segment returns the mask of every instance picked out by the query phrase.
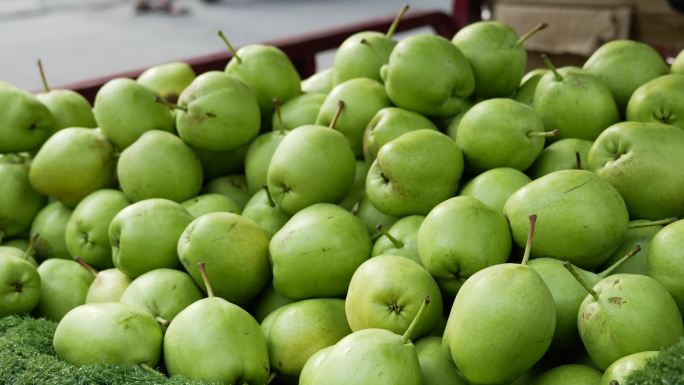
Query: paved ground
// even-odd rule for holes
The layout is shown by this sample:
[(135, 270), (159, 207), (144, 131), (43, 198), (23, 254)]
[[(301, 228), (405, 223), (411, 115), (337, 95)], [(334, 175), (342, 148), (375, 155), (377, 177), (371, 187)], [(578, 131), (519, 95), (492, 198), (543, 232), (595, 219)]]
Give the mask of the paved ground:
[[(37, 58), (42, 58), (49, 81), (53, 86), (171, 61), (219, 51), (224, 48), (215, 32), (222, 28), (236, 46), (291, 36), (396, 13), (406, 0), (224, 0), (215, 4), (207, 4), (197, 0), (179, 0), (191, 10), (190, 15), (177, 17), (152, 14), (136, 16), (132, 9), (132, 0), (0, 0), (0, 79), (30, 90), (41, 88), (35, 64)], [(415, 0), (410, 5), (415, 9), (449, 9), (450, 0)], [(319, 58), (319, 63), (328, 66), (332, 57), (328, 54)]]

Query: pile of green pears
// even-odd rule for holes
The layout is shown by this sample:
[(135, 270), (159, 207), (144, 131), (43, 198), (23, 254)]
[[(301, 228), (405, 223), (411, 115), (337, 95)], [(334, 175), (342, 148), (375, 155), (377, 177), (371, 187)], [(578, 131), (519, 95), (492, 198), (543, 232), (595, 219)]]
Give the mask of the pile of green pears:
[(684, 219), (684, 134), (684, 52), (669, 66), (652, 47), (632, 40), (610, 41), (599, 48), (582, 67), (557, 68), (545, 57), (547, 68), (526, 72), (525, 40), (544, 29), (544, 23), (522, 36), (501, 22), (483, 21), (464, 27), (451, 40), (423, 33), (395, 41), (394, 32), (405, 7), (387, 33), (370, 31), (353, 34), (337, 49), (334, 66), (303, 81), (288, 57), (275, 46), (251, 45), (236, 49), (219, 33), (233, 55), (224, 70), (197, 74), (184, 62), (154, 66), (135, 79), (115, 78), (101, 87), (92, 105), (73, 90), (50, 90), (43, 74), (45, 92), (34, 96), (3, 81), (0, 87), (0, 315), (27, 314), (59, 322), (53, 341), (57, 356), (75, 365), (102, 363), (140, 366), (165, 373), (227, 384), (374, 385), (504, 384), (623, 385), (630, 372), (684, 336)]

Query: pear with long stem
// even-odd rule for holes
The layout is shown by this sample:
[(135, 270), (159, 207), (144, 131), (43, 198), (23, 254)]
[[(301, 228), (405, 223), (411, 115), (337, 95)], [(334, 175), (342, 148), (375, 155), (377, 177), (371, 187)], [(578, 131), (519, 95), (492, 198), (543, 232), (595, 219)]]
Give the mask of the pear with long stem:
[(119, 302), (121, 297), (131, 282), (131, 279), (119, 270), (114, 268), (98, 271), (82, 258), (74, 255), (73, 259), (89, 272), (94, 278), (87, 292), (86, 296), (85, 303), (112, 302)]

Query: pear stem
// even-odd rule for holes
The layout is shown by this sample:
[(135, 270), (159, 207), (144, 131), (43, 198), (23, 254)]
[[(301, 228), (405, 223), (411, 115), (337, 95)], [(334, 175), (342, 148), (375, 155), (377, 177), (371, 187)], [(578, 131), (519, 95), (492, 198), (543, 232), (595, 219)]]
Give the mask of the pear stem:
[(262, 187), (265, 191), (269, 204), (272, 208), (276, 206), (276, 204), (271, 194), (267, 184), (264, 184)]
[(406, 343), (413, 340), (416, 336), (414, 335), (416, 331), (418, 325), (422, 323), (423, 314), (424, 314), (427, 307), (431, 301), (429, 295), (426, 295), (423, 302), (416, 315), (402, 337), (403, 342)]
[(155, 319), (160, 325), (164, 327), (168, 327), (170, 323), (169, 321), (165, 319), (160, 316), (156, 316)]
[(382, 233), (382, 235), (383, 235), (389, 239), (397, 249), (401, 248), (404, 246), (403, 242), (402, 242), (390, 234), (384, 227), (381, 223), (376, 224), (376, 229)]
[(228, 40), (222, 30), (218, 30), (218, 35), (223, 41), (232, 55), (237, 61), (240, 64), (242, 64), (242, 60), (235, 49), (232, 45)]
[(535, 214), (529, 214), (529, 225), (528, 236), (522, 260), (521, 265), (526, 265), (529, 260), (531, 252), (531, 247), (534, 235), (536, 225), (537, 215)]
[(556, 80), (557, 81), (561, 81), (563, 80), (563, 76), (558, 72), (556, 68), (553, 64), (550, 59), (546, 54), (541, 54), (541, 58), (546, 65), (552, 72)]
[(154, 369), (148, 365), (144, 363), (139, 364), (139, 366), (146, 371), (153, 373), (159, 376), (164, 377), (164, 375), (158, 371)]
[(272, 372), (269, 376), (265, 385), (267, 385), (271, 384), (276, 377), (277, 376), (277, 372)]
[(514, 47), (518, 47), (525, 43), (529, 38), (538, 32), (545, 29), (547, 26), (548, 28), (548, 23), (544, 22), (543, 22), (541, 23), (540, 23), (521, 37), (518, 39), (514, 46)]
[(22, 256), (23, 259), (28, 260), (28, 259), (33, 252), (35, 248), (37, 242), (38, 242), (40, 235), (39, 233), (34, 233), (30, 238), (27, 247)]
[(345, 104), (343, 100), (339, 100), (341, 101), (338, 101), (338, 106), (334, 116), (330, 124), (329, 128), (334, 129), (340, 116)]
[(97, 278), (98, 273), (96, 269), (95, 269), (89, 264), (80, 257), (78, 256), (74, 256), (73, 259), (77, 262), (83, 267), (90, 272), (93, 276), (93, 277)]
[(183, 107), (168, 101), (159, 95), (155, 95), (155, 102), (162, 104), (174, 110), (180, 110), (187, 113), (188, 111), (187, 107)]
[(38, 59), (37, 64), (42, 83), (44, 90), (46, 93), (50, 91), (50, 89), (48, 85), (46, 77), (42, 63), (42, 59)]
[(368, 47), (378, 58), (383, 64), (387, 64), (387, 59), (383, 57), (383, 55), (376, 49), (374, 45), (364, 38), (360, 40), (360, 43)]
[(198, 264), (198, 268), (206, 288), (208, 297), (214, 297), (213, 289), (212, 288), (206, 272), (205, 263), (203, 262), (199, 262)]
[(579, 152), (577, 151), (575, 151), (576, 169), (580, 170), (581, 169), (582, 169), (581, 161), (581, 157)]
[(678, 218), (674, 217), (664, 219), (645, 222), (644, 223), (632, 224), (629, 225), (629, 229), (633, 229), (647, 227), (665, 225), (667, 225), (674, 222), (678, 220)]
[(556, 137), (560, 135), (560, 131), (559, 129), (555, 129), (551, 131), (547, 131), (537, 132), (536, 131), (528, 132), (527, 136), (530, 137)]
[(626, 261), (632, 257), (640, 251), (641, 251), (641, 246), (637, 244), (628, 253), (606, 269), (598, 274), (599, 277), (604, 278), (609, 275)]
[(405, 4), (400, 11), (393, 21), (388, 30), (386, 33), (386, 37), (391, 39), (396, 31), (396, 30), (401, 19), (404, 15), (409, 9), (409, 5)]
[(279, 99), (277, 98), (273, 98), (273, 103), (279, 125), (279, 131), (282, 133), (284, 129), (283, 126), (283, 122), (281, 108), (281, 103)]
[(0, 231), (0, 244), (1, 244), (4, 238), (5, 232), (1, 230)]
[(594, 297), (594, 299), (598, 301), (599, 298), (597, 293), (593, 289), (593, 288), (589, 286), (574, 268), (572, 264), (568, 261), (565, 261), (563, 264), (564, 266), (573, 276), (588, 293)]

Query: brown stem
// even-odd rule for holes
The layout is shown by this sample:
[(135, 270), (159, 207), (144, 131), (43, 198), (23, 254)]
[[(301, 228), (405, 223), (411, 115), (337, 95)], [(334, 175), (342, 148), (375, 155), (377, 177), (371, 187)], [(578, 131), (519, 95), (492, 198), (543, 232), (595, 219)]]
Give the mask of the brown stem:
[(204, 262), (200, 262), (199, 261), (198, 266), (199, 271), (204, 283), (207, 290), (208, 297), (214, 297), (213, 289), (212, 288), (206, 272), (205, 264)]
[(341, 101), (338, 101), (338, 106), (334, 116), (330, 124), (329, 128), (334, 129), (340, 116), (345, 104), (343, 100), (339, 100)]
[(44, 90), (46, 93), (50, 91), (50, 89), (48, 85), (46, 77), (42, 63), (42, 59), (38, 59), (37, 64), (42, 83)]
[(165, 319), (160, 316), (156, 316), (155, 318), (158, 323), (162, 326), (164, 327), (168, 327), (170, 323), (169, 321)]
[(381, 53), (376, 49), (374, 45), (364, 38), (360, 40), (360, 43), (366, 46), (378, 57), (381, 62), (385, 64), (387, 63), (387, 59), (383, 57)]
[(218, 35), (223, 41), (227, 47), (229, 51), (239, 64), (242, 64), (242, 60), (235, 49), (232, 45), (228, 40), (222, 30), (218, 30)]
[(632, 257), (640, 251), (641, 251), (641, 247), (637, 244), (624, 256), (617, 261), (612, 265), (597, 275), (602, 278), (604, 278), (609, 275), (626, 261)]
[(514, 46), (517, 47), (521, 45), (532, 36), (538, 32), (545, 29), (548, 25), (548, 23), (544, 22), (542, 22), (529, 31), (517, 40), (517, 41)]
[(597, 293), (593, 289), (593, 288), (588, 285), (574, 268), (572, 264), (568, 261), (565, 261), (563, 264), (564, 266), (573, 276), (580, 284), (586, 291), (594, 297), (594, 299), (598, 301), (599, 298)]
[(95, 269), (89, 264), (80, 257), (78, 256), (74, 256), (73, 259), (77, 262), (83, 267), (90, 272), (93, 276), (93, 277), (97, 278), (98, 273), (96, 269)]
[(388, 30), (386, 33), (386, 37), (391, 39), (396, 31), (396, 30), (401, 19), (404, 15), (409, 9), (409, 5), (405, 4), (400, 11), (393, 21)]
[(531, 252), (531, 247), (534, 235), (536, 225), (537, 215), (535, 214), (529, 214), (529, 227), (527, 240), (525, 249), (521, 265), (526, 265), (529, 260)]

